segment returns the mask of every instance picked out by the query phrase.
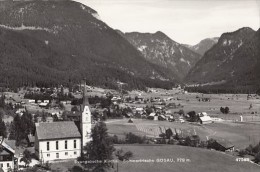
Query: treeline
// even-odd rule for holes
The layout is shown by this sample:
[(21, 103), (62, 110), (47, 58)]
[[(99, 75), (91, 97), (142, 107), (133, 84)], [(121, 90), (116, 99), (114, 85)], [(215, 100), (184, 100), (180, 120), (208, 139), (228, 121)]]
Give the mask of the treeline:
[[(127, 84), (123, 85), (123, 89), (128, 90), (138, 89), (139, 90), (146, 90), (147, 87), (157, 88), (170, 89), (176, 85), (175, 81), (164, 81), (157, 79), (153, 79), (142, 77), (136, 77), (126, 73), (126, 72), (115, 69), (111, 69), (109, 68), (90, 71), (75, 71), (75, 73), (70, 73), (73, 71), (67, 71), (67, 73), (57, 72), (53, 72), (51, 69), (47, 72), (42, 71), (37, 73), (32, 68), (32, 72), (24, 72), (23, 70), (11, 68), (10, 71), (8, 68), (8, 73), (0, 71), (2, 74), (0, 77), (0, 87), (4, 88), (8, 88), (12, 90), (16, 90), (22, 87), (43, 87), (48, 88), (53, 87), (57, 87), (60, 85), (67, 87), (72, 87), (72, 85), (80, 84), (83, 79), (86, 79), (88, 85), (95, 86), (103, 88), (115, 89), (119, 89), (117, 81), (120, 81)], [(106, 71), (106, 73), (103, 72)]]
[(125, 134), (125, 138), (121, 139), (123, 138), (120, 138), (116, 135), (110, 136), (110, 140), (115, 144), (147, 144), (149, 143), (149, 139), (148, 138), (144, 136), (140, 136), (130, 132)]
[(187, 87), (186, 86), (185, 91), (192, 92), (194, 92), (208, 94), (260, 94), (260, 89), (259, 87), (251, 86), (232, 86), (220, 85), (216, 85), (214, 86), (203, 86), (191, 87)]
[(242, 157), (247, 156), (245, 155), (250, 155), (254, 157), (253, 161), (256, 163), (259, 163), (260, 161), (260, 141), (257, 145), (253, 146), (254, 145), (249, 145), (247, 148), (240, 150), (238, 155)]

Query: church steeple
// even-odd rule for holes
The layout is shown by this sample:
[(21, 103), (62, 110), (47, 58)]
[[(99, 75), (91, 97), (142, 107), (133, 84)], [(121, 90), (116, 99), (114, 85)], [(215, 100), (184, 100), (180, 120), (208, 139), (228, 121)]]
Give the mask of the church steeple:
[(83, 102), (81, 108), (82, 106), (81, 114), (82, 112), (81, 119), (81, 123), (82, 145), (82, 152), (85, 145), (86, 146), (87, 143), (91, 141), (91, 114), (90, 107), (87, 95), (86, 82), (86, 80), (84, 80), (83, 98)]
[(82, 103), (84, 109), (84, 106), (89, 106), (89, 103), (87, 93), (86, 83), (86, 79), (84, 79), (84, 83), (83, 94), (83, 105)]

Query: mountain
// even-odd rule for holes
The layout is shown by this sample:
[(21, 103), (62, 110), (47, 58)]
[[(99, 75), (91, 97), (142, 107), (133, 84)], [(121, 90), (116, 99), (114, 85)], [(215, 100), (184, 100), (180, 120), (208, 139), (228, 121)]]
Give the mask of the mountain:
[(190, 71), (185, 80), (186, 82), (191, 83), (204, 84), (221, 83), (225, 85), (236, 86), (243, 86), (247, 87), (249, 86), (256, 87), (260, 84), (259, 77), (260, 49), (260, 37), (259, 30), (256, 32), (250, 28), (246, 27), (238, 30), (234, 32), (222, 34), (217, 44), (215, 45), (208, 51), (205, 54)]
[(177, 78), (182, 79), (195, 64), (199, 59), (200, 55), (194, 52), (182, 45), (174, 41), (162, 32), (159, 31), (155, 33), (140, 33), (136, 32), (126, 33), (120, 32), (118, 33), (127, 39), (127, 40), (139, 50), (146, 59), (152, 63), (157, 64), (167, 69), (169, 73)]
[(93, 85), (107, 87), (117, 87), (117, 81), (127, 83), (126, 87), (131, 88), (139, 88), (143, 89), (145, 86), (158, 87), (167, 85), (172, 87), (174, 78), (163, 68), (144, 59), (140, 53), (127, 41), (108, 25), (101, 21), (96, 11), (80, 3), (71, 1), (11, 1), (7, 2), (0, 2), (0, 84), (4, 86), (39, 85), (47, 86), (61, 84), (77, 83), (85, 77), (89, 85)]
[(203, 56), (205, 52), (209, 50), (211, 48), (217, 43), (219, 38), (217, 37), (213, 37), (215, 38), (208, 38), (204, 39), (197, 44), (192, 46), (193, 45), (183, 45), (195, 52), (201, 55), (202, 56)]

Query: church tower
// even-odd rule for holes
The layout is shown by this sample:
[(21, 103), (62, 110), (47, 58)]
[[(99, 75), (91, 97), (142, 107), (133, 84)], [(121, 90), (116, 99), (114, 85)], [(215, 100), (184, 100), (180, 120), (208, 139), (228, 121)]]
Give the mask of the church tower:
[(84, 80), (83, 100), (82, 109), (81, 121), (81, 125), (82, 141), (82, 151), (84, 147), (87, 143), (91, 141), (91, 113), (89, 104), (88, 99), (86, 92), (86, 83)]

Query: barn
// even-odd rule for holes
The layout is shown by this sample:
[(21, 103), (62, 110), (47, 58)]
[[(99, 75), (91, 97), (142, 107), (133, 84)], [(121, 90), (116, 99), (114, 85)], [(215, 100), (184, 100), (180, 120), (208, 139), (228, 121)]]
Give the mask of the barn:
[(199, 118), (199, 120), (200, 124), (208, 124), (213, 122), (210, 116), (207, 116), (209, 115), (205, 112), (200, 113), (198, 114)]

